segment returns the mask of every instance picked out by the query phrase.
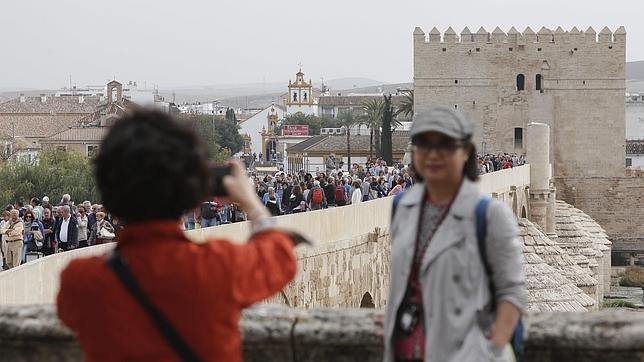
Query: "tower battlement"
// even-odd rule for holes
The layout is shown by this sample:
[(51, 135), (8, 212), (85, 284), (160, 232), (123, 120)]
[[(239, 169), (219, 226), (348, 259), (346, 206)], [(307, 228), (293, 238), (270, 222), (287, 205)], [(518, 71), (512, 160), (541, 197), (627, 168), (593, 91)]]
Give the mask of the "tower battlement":
[(422, 43), (431, 44), (486, 44), (503, 43), (520, 45), (524, 45), (532, 43), (549, 44), (625, 44), (626, 38), (626, 29), (622, 26), (613, 32), (606, 26), (598, 33), (591, 27), (582, 32), (576, 26), (567, 31), (560, 27), (553, 31), (553, 30), (543, 27), (536, 33), (528, 26), (523, 32), (519, 32), (513, 27), (506, 33), (497, 26), (492, 32), (488, 32), (484, 27), (481, 27), (473, 34), (468, 27), (464, 28), (459, 35), (450, 27), (442, 34), (435, 26), (429, 33), (425, 33), (420, 27), (416, 27), (414, 31), (414, 42), (418, 44)]

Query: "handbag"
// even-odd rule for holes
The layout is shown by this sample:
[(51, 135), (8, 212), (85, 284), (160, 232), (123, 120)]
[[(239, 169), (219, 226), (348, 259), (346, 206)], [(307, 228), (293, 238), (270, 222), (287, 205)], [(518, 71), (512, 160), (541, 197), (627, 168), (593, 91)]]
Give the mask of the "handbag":
[(34, 230), (33, 233), (34, 242), (38, 248), (41, 248), (43, 245), (43, 241), (44, 237), (40, 231), (38, 230)]
[(110, 240), (115, 238), (115, 233), (111, 231), (104, 226), (100, 229), (99, 233), (99, 237), (103, 239), (110, 239)]

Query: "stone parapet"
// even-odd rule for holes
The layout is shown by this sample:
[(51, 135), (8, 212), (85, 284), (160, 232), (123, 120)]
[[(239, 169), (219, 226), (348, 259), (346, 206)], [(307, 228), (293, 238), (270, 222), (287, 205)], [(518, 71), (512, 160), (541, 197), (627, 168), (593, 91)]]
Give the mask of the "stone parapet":
[[(239, 326), (243, 335), (244, 361), (300, 362), (351, 361), (382, 361), (383, 314), (381, 310), (365, 309), (321, 309), (305, 310), (274, 306), (260, 306), (245, 311)], [(592, 313), (547, 313), (531, 314), (525, 318), (527, 333), (525, 345), (525, 362), (573, 361), (585, 362), (598, 361), (641, 361), (644, 354), (644, 314), (618, 311), (604, 311)], [(59, 323), (53, 305), (32, 305), (28, 306), (5, 306), (0, 308), (0, 356), (6, 361), (83, 361), (83, 354), (73, 334)]]

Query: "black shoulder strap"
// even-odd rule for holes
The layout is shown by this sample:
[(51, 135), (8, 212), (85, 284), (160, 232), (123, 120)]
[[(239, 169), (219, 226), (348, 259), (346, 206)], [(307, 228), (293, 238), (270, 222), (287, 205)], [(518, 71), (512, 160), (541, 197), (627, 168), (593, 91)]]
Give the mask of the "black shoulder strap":
[(188, 362), (195, 362), (199, 361), (198, 357), (182, 338), (170, 323), (156, 307), (151, 302), (142, 290), (131, 272), (118, 252), (114, 250), (107, 260), (108, 267), (114, 272), (122, 284), (126, 289), (137, 301), (143, 308), (154, 323), (161, 335), (183, 361)]
[(492, 310), (496, 309), (495, 288), (492, 274), (492, 270), (489, 263), (487, 255), (487, 245), (486, 241), (487, 231), (487, 208), (491, 201), (491, 197), (485, 196), (479, 202), (476, 209), (476, 227), (478, 246), (479, 253), (487, 276), (489, 281), (489, 287), (492, 302), (491, 305)]

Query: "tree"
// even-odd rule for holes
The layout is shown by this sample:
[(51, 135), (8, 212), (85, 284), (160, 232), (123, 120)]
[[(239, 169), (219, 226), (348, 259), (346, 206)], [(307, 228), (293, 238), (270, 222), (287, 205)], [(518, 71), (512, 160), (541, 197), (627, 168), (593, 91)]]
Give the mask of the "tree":
[[(297, 113), (285, 116), (284, 121), (282, 125), (309, 125), (309, 135), (320, 135), (320, 128), (335, 128), (340, 127), (340, 122), (336, 119), (324, 117), (320, 117), (313, 115), (306, 115), (301, 112), (297, 112)], [(275, 132), (279, 135), (280, 128)]]
[(414, 91), (410, 89), (402, 90), (403, 98), (394, 116), (402, 115), (407, 118), (413, 118), (414, 112)]
[[(369, 157), (372, 158), (374, 142), (374, 133), (378, 139), (383, 116), (384, 106), (384, 102), (379, 99), (373, 99), (368, 101), (363, 104), (363, 108), (364, 114), (360, 117), (361, 123), (367, 125), (370, 129), (370, 140)], [(377, 147), (379, 153), (379, 141)]]
[(351, 152), (350, 141), (351, 127), (361, 122), (354, 116), (352, 110), (343, 111), (338, 114), (338, 120), (340, 123), (340, 125), (346, 129), (347, 145), (347, 163), (348, 169), (350, 172), (352, 166), (351, 161)]
[(243, 146), (243, 139), (238, 130), (238, 126), (227, 120), (222, 119), (219, 117), (214, 119), (210, 115), (181, 114), (178, 119), (185, 123), (195, 131), (203, 141), (207, 148), (210, 162), (222, 162), (228, 158), (233, 154), (239, 152)]
[(55, 203), (62, 198), (62, 194), (70, 194), (77, 203), (87, 200), (96, 203), (100, 203), (100, 197), (96, 184), (91, 159), (79, 153), (59, 151), (42, 151), (39, 156), (38, 162), (32, 164), (22, 163), (9, 163), (0, 168), (0, 183), (2, 187), (0, 191), (0, 205), (5, 205), (19, 201), (27, 202), (33, 197), (41, 198), (46, 195)]
[(232, 122), (236, 124), (237, 122), (236, 115), (233, 109), (231, 108), (227, 108), (225, 116), (225, 119)]
[(392, 128), (392, 123), (394, 123), (394, 115), (395, 111), (391, 101), (391, 94), (388, 96), (384, 96), (384, 105), (382, 122), (381, 145), (382, 156), (385, 161), (388, 165), (392, 165), (393, 161)]

